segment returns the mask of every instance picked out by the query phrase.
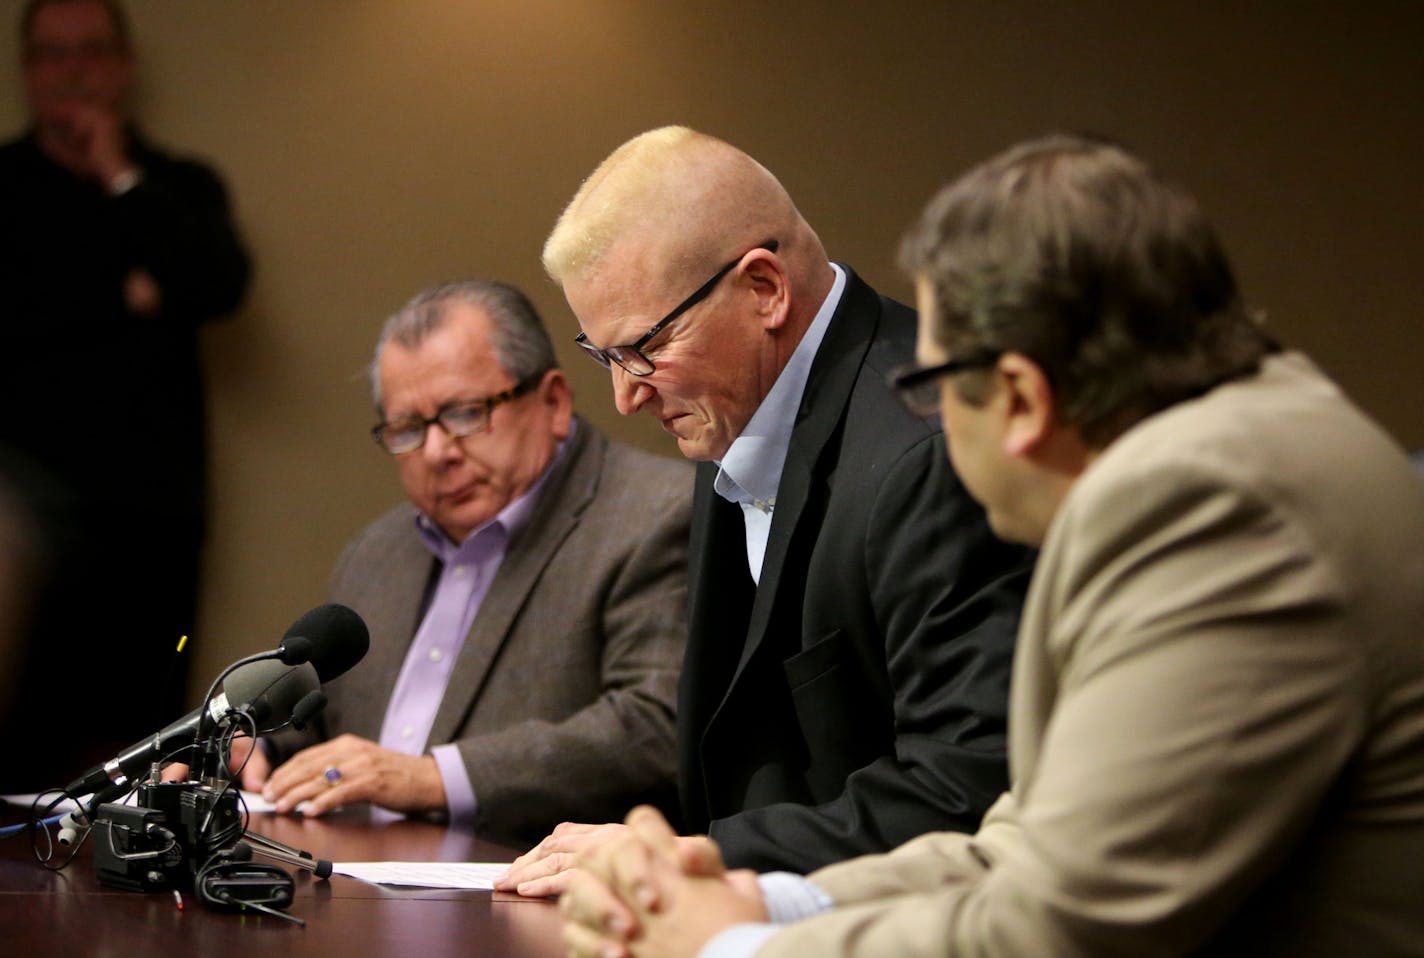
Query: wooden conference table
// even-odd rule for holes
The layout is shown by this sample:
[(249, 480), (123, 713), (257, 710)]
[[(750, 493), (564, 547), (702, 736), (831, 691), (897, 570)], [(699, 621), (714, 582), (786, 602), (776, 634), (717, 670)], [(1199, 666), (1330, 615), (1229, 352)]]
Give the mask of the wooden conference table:
[[(288, 912), (307, 921), (304, 928), (277, 918), (210, 911), (186, 890), (181, 911), (170, 892), (142, 893), (109, 888), (98, 884), (89, 841), (63, 872), (46, 871), (34, 860), (29, 834), (0, 841), (0, 952), (18, 958), (49, 956), (89, 956), (123, 958), (138, 955), (249, 958), (253, 955), (429, 958), (487, 956), (534, 958), (562, 955), (557, 908), (551, 902), (486, 891), (389, 888), (338, 875), (319, 881), (303, 870), (281, 866), (296, 876), (295, 899)], [(318, 820), (253, 814), (248, 829), (332, 861), (510, 861), (516, 851), (477, 839), (468, 832), (413, 820), (377, 821), (366, 810), (349, 810)]]

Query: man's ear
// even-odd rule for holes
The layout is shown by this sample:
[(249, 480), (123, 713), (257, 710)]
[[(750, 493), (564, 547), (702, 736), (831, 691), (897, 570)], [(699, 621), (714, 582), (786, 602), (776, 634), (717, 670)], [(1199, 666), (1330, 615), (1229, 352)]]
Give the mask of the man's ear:
[(552, 431), (557, 441), (561, 441), (570, 435), (573, 410), (572, 392), (566, 377), (562, 370), (557, 367), (546, 371), (537, 389), (538, 400), (550, 409)]
[(1009, 352), (999, 358), (996, 367), (1004, 393), (1006, 423), (1003, 435), (1004, 454), (1017, 457), (1029, 456), (1040, 449), (1050, 438), (1056, 421), (1056, 402), (1048, 378), (1039, 365), (1029, 358), (1019, 353)]
[(744, 263), (744, 281), (756, 297), (758, 318), (765, 330), (779, 329), (786, 321), (789, 315), (789, 281), (782, 264), (776, 254), (768, 250), (753, 250)]

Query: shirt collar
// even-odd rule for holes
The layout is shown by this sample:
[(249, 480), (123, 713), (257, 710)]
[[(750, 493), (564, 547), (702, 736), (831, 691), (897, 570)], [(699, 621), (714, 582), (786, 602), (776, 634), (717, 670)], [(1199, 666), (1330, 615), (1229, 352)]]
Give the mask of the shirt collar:
[(753, 505), (765, 513), (773, 507), (796, 419), (796, 411), (802, 399), (814, 358), (846, 287), (846, 272), (835, 263), (830, 263), (836, 277), (832, 287), (802, 339), (761, 404), (720, 461), (714, 488), (719, 495), (730, 502)]

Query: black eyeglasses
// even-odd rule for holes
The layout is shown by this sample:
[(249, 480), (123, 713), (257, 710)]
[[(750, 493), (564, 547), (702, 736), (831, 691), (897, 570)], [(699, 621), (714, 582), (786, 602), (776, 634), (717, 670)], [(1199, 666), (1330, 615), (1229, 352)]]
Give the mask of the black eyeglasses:
[(943, 377), (972, 369), (985, 368), (994, 365), (1002, 354), (1000, 350), (981, 350), (966, 357), (928, 366), (912, 364), (893, 371), (889, 377), (889, 383), (901, 401), (912, 414), (923, 417), (938, 414), (940, 410), (939, 380)]
[(780, 246), (773, 238), (743, 253), (722, 267), (707, 281), (633, 343), (602, 348), (593, 345), (581, 331), (574, 341), (593, 359), (606, 369), (615, 363), (633, 376), (645, 376), (655, 371), (654, 363), (642, 352), (642, 348), (669, 324), (708, 296), (723, 277), (733, 270), (748, 253), (756, 249), (762, 249), (775, 253)]
[(462, 437), (486, 430), (489, 425), (491, 412), (495, 407), (528, 393), (543, 379), (542, 371), (527, 378), (508, 390), (480, 399), (452, 402), (439, 409), (434, 417), (410, 416), (391, 422), (382, 422), (371, 429), (372, 438), (392, 455), (400, 455), (423, 447), (430, 425), (437, 424), (452, 438)]

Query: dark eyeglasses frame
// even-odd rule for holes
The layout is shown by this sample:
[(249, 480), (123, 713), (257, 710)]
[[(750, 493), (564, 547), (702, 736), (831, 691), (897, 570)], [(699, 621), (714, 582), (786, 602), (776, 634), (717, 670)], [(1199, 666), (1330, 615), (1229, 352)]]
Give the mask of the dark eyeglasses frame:
[(915, 415), (926, 416), (939, 414), (939, 400), (937, 392), (932, 400), (924, 393), (926, 384), (937, 381), (943, 377), (974, 369), (987, 368), (994, 365), (1003, 354), (1002, 350), (985, 349), (975, 352), (968, 356), (928, 366), (911, 364), (892, 371), (889, 377), (889, 383), (902, 403)]
[[(775, 253), (779, 247), (779, 241), (772, 239), (748, 249), (719, 269), (712, 277), (654, 325), (641, 337), (633, 343), (599, 348), (588, 341), (585, 333), (580, 332), (574, 340), (592, 359), (608, 370), (614, 363), (631, 375), (644, 376), (651, 374), (656, 368), (654, 363), (642, 352), (642, 348), (673, 321), (707, 297), (721, 280), (729, 273), (751, 252), (761, 249)], [(629, 365), (628, 359), (635, 359), (648, 368), (634, 368)], [(626, 354), (621, 360), (618, 354)]]
[[(410, 416), (399, 422), (384, 421), (371, 428), (371, 435), (374, 441), (392, 455), (402, 455), (422, 448), (428, 436), (429, 427), (435, 423), (452, 438), (461, 438), (488, 430), (493, 408), (524, 395), (539, 385), (547, 369), (529, 376), (511, 388), (490, 396), (473, 400), (462, 400), (448, 403), (440, 408), (434, 417)], [(416, 422), (420, 422), (420, 440), (417, 444), (398, 450), (391, 448), (383, 437), (386, 431), (398, 426), (414, 428)], [(483, 409), (483, 414), (477, 425), (470, 429), (460, 431), (445, 422), (444, 417), (454, 409), (467, 410), (473, 408)]]

